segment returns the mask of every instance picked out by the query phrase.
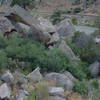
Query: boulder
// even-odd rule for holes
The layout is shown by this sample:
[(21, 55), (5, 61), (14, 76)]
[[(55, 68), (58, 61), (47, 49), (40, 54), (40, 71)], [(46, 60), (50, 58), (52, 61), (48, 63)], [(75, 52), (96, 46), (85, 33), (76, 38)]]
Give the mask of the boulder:
[(66, 76), (71, 80), (74, 82), (77, 80), (70, 72), (66, 71), (64, 73), (65, 77)]
[(61, 87), (49, 87), (49, 92), (50, 96), (60, 95), (58, 96), (63, 95), (64, 95), (64, 89)]
[(4, 34), (6, 33), (13, 32), (11, 31), (15, 30), (15, 28), (12, 24), (6, 17), (2, 16), (0, 16), (0, 33)]
[(54, 73), (50, 73), (46, 75), (45, 74), (45, 79), (48, 81), (56, 81), (58, 87), (59, 86), (63, 86), (65, 90), (72, 90), (74, 86), (74, 81), (70, 78), (64, 74), (57, 73), (53, 72)]
[(75, 35), (77, 36), (74, 41), (76, 49), (77, 48), (87, 48), (90, 42), (92, 45), (94, 42), (94, 40), (92, 36), (90, 35), (88, 35), (84, 33), (79, 33), (79, 32)]
[(62, 21), (57, 25), (57, 31), (59, 35), (65, 37), (65, 36), (68, 37), (72, 37), (74, 34), (75, 30), (74, 26), (71, 21), (70, 19), (66, 19)]
[(62, 40), (59, 46), (59, 49), (67, 55), (72, 59), (76, 59), (75, 55), (72, 50), (66, 43), (64, 40)]
[(23, 90), (19, 90), (18, 94), (16, 98), (16, 100), (27, 100), (27, 98), (29, 94), (27, 91)]
[(100, 90), (100, 78), (98, 81), (98, 87)]
[(38, 82), (43, 79), (43, 78), (40, 72), (40, 68), (39, 67), (37, 68), (32, 72), (27, 75), (27, 78), (33, 81), (34, 82)]
[(16, 29), (20, 34), (21, 32), (22, 36), (27, 36), (28, 38), (30, 27), (29, 26), (20, 22), (18, 23), (16, 23), (15, 27), (16, 25)]
[(6, 83), (5, 83), (1, 85), (0, 88), (0, 100), (4, 100), (5, 98), (9, 99), (11, 94), (11, 90), (10, 89), (7, 85)]
[(100, 73), (100, 63), (97, 61), (94, 62), (94, 63), (89, 66), (89, 67), (91, 74), (92, 77), (97, 77)]
[(14, 77), (10, 71), (8, 69), (1, 77), (1, 79), (3, 82), (10, 83), (14, 82)]

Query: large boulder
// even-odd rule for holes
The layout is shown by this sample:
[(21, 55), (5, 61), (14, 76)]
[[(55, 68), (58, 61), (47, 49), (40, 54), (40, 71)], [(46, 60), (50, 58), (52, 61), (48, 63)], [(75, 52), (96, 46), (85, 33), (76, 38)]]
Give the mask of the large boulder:
[(72, 50), (66, 43), (64, 40), (62, 40), (59, 46), (59, 49), (67, 55), (72, 59), (76, 59), (75, 55)]
[(40, 72), (40, 68), (39, 67), (37, 68), (32, 72), (27, 75), (28, 76), (26, 77), (34, 82), (38, 82), (42, 80), (43, 78)]
[(45, 74), (45, 79), (49, 81), (56, 81), (58, 87), (59, 86), (64, 86), (64, 89), (67, 90), (72, 90), (74, 86), (74, 80), (70, 77), (65, 74), (56, 73), (54, 72), (55, 73), (50, 73), (46, 75)]
[(0, 88), (0, 100), (2, 100), (9, 99), (11, 95), (11, 91), (9, 87), (8, 87), (6, 83), (5, 83), (1, 85)]
[(30, 26), (33, 25), (35, 26), (37, 22), (36, 22), (35, 18), (34, 20), (33, 18), (28, 11), (27, 11), (23, 8), (19, 7), (21, 6), (16, 5), (15, 6), (11, 8), (8, 12), (8, 13), (5, 14), (5, 18), (6, 17), (12, 21), (13, 22), (21, 22), (25, 24)]
[(94, 63), (89, 66), (92, 78), (93, 77), (97, 77), (100, 73), (100, 63), (97, 61), (94, 62)]
[(2, 33), (3, 34), (11, 32), (13, 30), (15, 30), (15, 28), (12, 24), (6, 17), (2, 16), (0, 16), (0, 35)]
[(8, 69), (1, 77), (1, 79), (3, 82), (10, 83), (14, 82), (14, 77), (10, 71)]
[(68, 37), (72, 37), (74, 34), (75, 30), (74, 26), (71, 21), (70, 19), (66, 19), (62, 21), (57, 25), (57, 31), (59, 35), (65, 37), (65, 36)]

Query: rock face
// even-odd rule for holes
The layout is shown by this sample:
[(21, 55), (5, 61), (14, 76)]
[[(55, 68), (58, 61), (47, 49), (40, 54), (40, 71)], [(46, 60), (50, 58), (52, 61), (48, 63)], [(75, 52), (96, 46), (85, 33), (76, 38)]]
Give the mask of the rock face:
[(6, 98), (9, 99), (11, 94), (11, 90), (9, 88), (6, 83), (5, 83), (1, 85), (0, 88), (0, 100), (4, 99), (3, 100)]
[(38, 68), (36, 68), (33, 72), (28, 75), (27, 78), (31, 79), (33, 82), (40, 82), (38, 81), (42, 80), (42, 75), (40, 73), (40, 69)]
[(92, 78), (93, 77), (97, 77), (100, 73), (100, 63), (97, 61), (94, 62), (94, 63), (89, 66)]
[(62, 21), (57, 25), (57, 31), (60, 36), (72, 37), (75, 31), (75, 29), (70, 19), (66, 19)]
[(59, 46), (59, 49), (66, 54), (72, 59), (76, 59), (75, 55), (69, 46), (68, 46), (64, 40), (62, 40)]
[(14, 80), (14, 78), (12, 74), (8, 69), (1, 77), (1, 80), (4, 82), (8, 83), (12, 83)]
[(8, 32), (12, 32), (10, 31), (15, 30), (15, 28), (11, 23), (6, 17), (0, 16), (0, 33), (4, 33), (3, 34)]
[(72, 90), (74, 86), (74, 80), (68, 76), (65, 75), (67, 74), (54, 73), (50, 73), (46, 75), (45, 78), (46, 80), (50, 81), (51, 80), (56, 81), (57, 85), (60, 86), (64, 86), (64, 89), (67, 90)]

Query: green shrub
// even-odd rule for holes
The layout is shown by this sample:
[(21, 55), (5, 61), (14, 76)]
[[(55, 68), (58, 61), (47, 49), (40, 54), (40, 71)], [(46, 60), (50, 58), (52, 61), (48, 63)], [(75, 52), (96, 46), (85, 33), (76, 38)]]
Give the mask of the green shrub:
[(92, 84), (93, 87), (97, 89), (98, 87), (98, 79), (93, 79)]
[[(62, 72), (66, 70), (70, 71), (72, 74), (73, 75), (80, 80), (85, 79), (83, 78), (88, 78), (87, 64), (84, 63), (80, 61), (72, 61), (69, 56), (65, 55), (64, 53), (59, 50), (59, 48), (54, 48), (56, 49), (50, 50), (46, 49), (43, 45), (29, 38), (29, 39), (20, 38), (20, 37), (13, 36), (13, 37), (8, 40), (6, 38), (7, 44), (5, 46), (1, 46), (0, 51), (1, 51), (0, 56), (0, 65), (3, 67), (8, 66), (9, 69), (15, 70), (19, 67), (21, 69), (26, 73), (30, 72), (36, 68), (37, 66), (40, 67), (42, 73), (43, 72)], [(23, 65), (21, 64), (22, 62), (23, 64)], [(9, 60), (10, 58), (10, 62)]]
[(99, 60), (99, 57), (98, 56), (100, 52), (99, 53), (100, 45), (100, 44), (95, 44), (95, 43), (92, 36), (89, 36), (84, 33), (78, 32), (76, 32), (72, 39), (72, 43), (70, 43), (70, 46), (76, 55), (80, 57), (82, 61), (90, 63), (92, 63), (96, 60)]
[(6, 53), (2, 50), (0, 50), (0, 68), (1, 70), (7, 67), (7, 57)]
[(86, 83), (83, 79), (83, 81), (77, 81), (74, 88), (74, 91), (80, 93), (78, 94), (84, 95), (88, 94), (88, 89), (86, 85)]
[(100, 100), (100, 90), (96, 90), (92, 92), (89, 94), (89, 95), (87, 100)]
[(62, 11), (60, 10), (56, 10), (58, 11), (55, 11), (51, 17), (51, 20), (53, 24), (56, 24), (60, 22), (61, 21), (61, 17)]
[(81, 8), (79, 7), (77, 7), (73, 9), (73, 12), (74, 14), (79, 13), (81, 12)]
[(36, 100), (34, 91), (30, 92), (28, 97), (27, 100)]

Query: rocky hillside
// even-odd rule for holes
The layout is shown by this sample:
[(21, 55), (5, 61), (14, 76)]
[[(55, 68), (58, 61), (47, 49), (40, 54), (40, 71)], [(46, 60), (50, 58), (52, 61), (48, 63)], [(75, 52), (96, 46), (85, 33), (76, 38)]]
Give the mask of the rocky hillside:
[[(96, 12), (92, 12), (93, 15), (87, 15), (89, 7), (87, 3), (87, 9), (81, 9), (82, 3), (78, 3), (74, 1), (58, 0), (52, 0), (36, 1), (33, 9), (34, 2), (29, 1), (28, 3), (22, 2), (16, 2), (11, 6), (6, 4), (6, 0), (5, 1), (0, 8), (0, 100), (100, 100), (100, 18), (97, 9)], [(42, 15), (40, 11), (50, 13), (50, 15)], [(77, 29), (81, 27), (83, 29)], [(92, 5), (94, 4), (90, 3)]]

